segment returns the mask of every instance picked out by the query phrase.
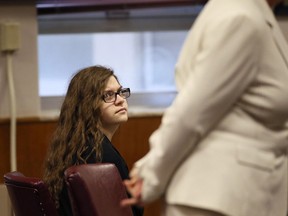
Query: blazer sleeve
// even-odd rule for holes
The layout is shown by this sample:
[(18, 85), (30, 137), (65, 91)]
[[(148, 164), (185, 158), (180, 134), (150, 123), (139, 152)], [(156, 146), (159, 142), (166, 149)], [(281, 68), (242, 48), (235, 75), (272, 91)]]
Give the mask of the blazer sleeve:
[(234, 17), (227, 17), (216, 21), (212, 24), (206, 25), (205, 33), (202, 38), (201, 47), (197, 53), (194, 64), (187, 67), (181, 67), (185, 64), (189, 64), (189, 56), (193, 34), (189, 34), (183, 47), (178, 62), (176, 66), (176, 75), (185, 71), (187, 78), (180, 91), (173, 103), (164, 113), (160, 127), (154, 132), (150, 138), (150, 151), (146, 156), (137, 162), (134, 167), (140, 177), (143, 178), (142, 199), (145, 202), (150, 202), (161, 196), (164, 192), (170, 179), (172, 178), (173, 173), (185, 158), (192, 153), (195, 147), (205, 136), (221, 119), (233, 106), (241, 96), (247, 87), (253, 80), (258, 70), (258, 57), (261, 52), (261, 32), (257, 26), (246, 16), (235, 15)]

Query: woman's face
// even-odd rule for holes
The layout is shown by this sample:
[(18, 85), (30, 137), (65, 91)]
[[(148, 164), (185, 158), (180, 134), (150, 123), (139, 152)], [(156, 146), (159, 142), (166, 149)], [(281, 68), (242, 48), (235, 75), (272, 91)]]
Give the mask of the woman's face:
[[(122, 98), (117, 94), (115, 102), (107, 103), (103, 101), (100, 107), (101, 115), (101, 120), (103, 129), (108, 130), (115, 130), (115, 127), (118, 127), (120, 123), (126, 122), (128, 119), (128, 107), (127, 100)], [(108, 80), (107, 84), (104, 90), (105, 91), (111, 91), (116, 92), (123, 87), (117, 82), (117, 81), (114, 76), (111, 76)]]

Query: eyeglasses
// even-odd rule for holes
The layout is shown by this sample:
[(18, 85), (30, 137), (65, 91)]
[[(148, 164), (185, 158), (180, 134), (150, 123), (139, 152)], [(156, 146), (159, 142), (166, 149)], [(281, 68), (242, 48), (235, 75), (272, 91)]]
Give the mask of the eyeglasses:
[(124, 88), (120, 89), (116, 92), (112, 91), (108, 91), (104, 92), (103, 97), (102, 95), (102, 99), (105, 101), (103, 102), (110, 103), (114, 103), (116, 101), (117, 95), (118, 95), (124, 99), (128, 98), (130, 95), (130, 88)]

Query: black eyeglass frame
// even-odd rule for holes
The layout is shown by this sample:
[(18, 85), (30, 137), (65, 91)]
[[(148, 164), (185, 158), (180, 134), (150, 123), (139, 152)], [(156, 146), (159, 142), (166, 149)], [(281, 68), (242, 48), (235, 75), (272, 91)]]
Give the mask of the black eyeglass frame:
[[(117, 92), (109, 91), (105, 91), (103, 95), (102, 96), (103, 101), (106, 103), (115, 103), (116, 99), (117, 99), (117, 95), (119, 95), (121, 98), (126, 99), (129, 97), (130, 97), (131, 93), (130, 88), (123, 88), (119, 89)], [(111, 97), (112, 99), (112, 95), (107, 95), (109, 96), (108, 100), (108, 102), (106, 97), (104, 97), (106, 96), (104, 95), (108, 93), (114, 93), (114, 99), (112, 100), (111, 98), (111, 101), (109, 100)]]

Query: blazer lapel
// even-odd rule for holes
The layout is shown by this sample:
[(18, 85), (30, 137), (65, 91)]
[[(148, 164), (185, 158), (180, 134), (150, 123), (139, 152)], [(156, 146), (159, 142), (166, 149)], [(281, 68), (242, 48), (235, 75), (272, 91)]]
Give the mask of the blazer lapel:
[(267, 25), (269, 25), (272, 34), (277, 47), (286, 64), (286, 65), (288, 69), (288, 46), (287, 42), (284, 37), (281, 31), (278, 23), (273, 12), (265, 0), (258, 0), (254, 2), (258, 5), (258, 6), (262, 12), (263, 16), (266, 21)]
[(288, 47), (287, 42), (282, 33), (279, 26), (277, 25), (273, 25), (272, 28), (272, 33), (275, 40), (275, 42), (285, 62), (288, 69)]

